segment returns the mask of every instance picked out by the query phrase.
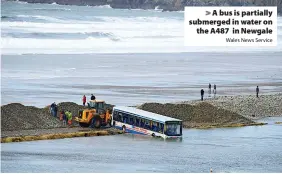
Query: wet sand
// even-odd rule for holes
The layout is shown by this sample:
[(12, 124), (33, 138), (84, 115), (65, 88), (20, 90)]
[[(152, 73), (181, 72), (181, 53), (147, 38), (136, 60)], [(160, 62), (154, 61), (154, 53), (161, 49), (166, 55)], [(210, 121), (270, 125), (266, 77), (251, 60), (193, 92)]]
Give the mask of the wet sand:
[[(246, 95), (255, 94), (255, 89), (258, 84), (262, 94), (272, 94), (282, 91), (281, 67), (282, 63), (281, 57), (282, 52), (271, 53), (258, 52), (252, 53), (191, 53), (157, 54), (94, 54), (72, 55), (3, 55), (2, 60), (2, 104), (6, 104), (14, 102), (40, 107), (44, 107), (53, 102), (59, 103), (65, 101), (71, 101), (77, 103), (81, 103), (81, 99), (84, 94), (89, 98), (90, 94), (94, 93), (98, 99), (102, 99), (109, 103), (126, 106), (131, 105), (139, 105), (146, 102), (157, 102), (161, 103), (176, 102), (199, 99), (202, 87), (207, 94), (208, 83), (217, 84), (217, 95)], [(56, 61), (50, 61), (53, 57)], [(97, 63), (91, 64), (92, 61)]]
[(60, 128), (42, 129), (34, 129), (24, 130), (6, 131), (2, 131), (1, 133), (1, 137), (14, 136), (20, 136), (37, 135), (47, 134), (60, 133), (70, 133), (77, 132), (94, 131), (106, 131), (110, 132), (117, 131), (117, 130), (113, 128), (109, 128), (93, 129), (89, 128), (75, 127), (70, 127), (66, 128)]

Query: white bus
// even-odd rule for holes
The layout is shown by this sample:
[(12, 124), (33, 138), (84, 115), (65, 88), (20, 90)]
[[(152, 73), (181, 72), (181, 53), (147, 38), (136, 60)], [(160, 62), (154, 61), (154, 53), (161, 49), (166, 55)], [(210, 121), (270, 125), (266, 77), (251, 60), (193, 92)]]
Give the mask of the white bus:
[(177, 119), (161, 115), (131, 107), (117, 106), (116, 105), (113, 109), (112, 116), (112, 125), (117, 128), (123, 130), (124, 132), (136, 134), (149, 135), (154, 137), (173, 138), (181, 138), (182, 136), (182, 120)]

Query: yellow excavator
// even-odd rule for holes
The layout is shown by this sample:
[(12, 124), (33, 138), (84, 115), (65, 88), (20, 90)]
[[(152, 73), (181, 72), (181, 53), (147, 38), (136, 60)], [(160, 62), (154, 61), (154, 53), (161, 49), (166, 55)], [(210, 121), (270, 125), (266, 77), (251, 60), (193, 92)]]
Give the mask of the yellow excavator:
[(82, 128), (83, 127), (100, 128), (102, 126), (104, 127), (108, 125), (111, 126), (111, 118), (112, 110), (113, 106), (106, 104), (105, 101), (101, 100), (90, 100), (88, 103), (88, 108), (86, 109), (80, 110), (78, 114), (78, 117), (75, 117), (75, 119), (79, 124)]

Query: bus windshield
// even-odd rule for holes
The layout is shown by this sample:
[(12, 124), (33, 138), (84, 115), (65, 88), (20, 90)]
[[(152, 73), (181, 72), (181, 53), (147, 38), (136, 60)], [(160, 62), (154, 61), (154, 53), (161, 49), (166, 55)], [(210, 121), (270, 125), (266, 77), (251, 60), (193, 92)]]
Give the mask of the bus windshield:
[(168, 123), (170, 122), (166, 123), (166, 130), (165, 134), (169, 136), (180, 136), (182, 134), (181, 123)]

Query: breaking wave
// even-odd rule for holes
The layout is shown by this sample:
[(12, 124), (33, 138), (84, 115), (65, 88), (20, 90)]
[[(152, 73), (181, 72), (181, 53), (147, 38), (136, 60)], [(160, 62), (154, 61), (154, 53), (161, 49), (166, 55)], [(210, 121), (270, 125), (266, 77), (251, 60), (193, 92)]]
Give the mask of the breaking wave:
[(17, 38), (26, 38), (51, 39), (68, 39), (72, 40), (79, 39), (85, 39), (90, 37), (99, 38), (107, 38), (113, 41), (119, 41), (120, 39), (112, 34), (113, 33), (95, 32), (88, 32), (82, 33), (84, 32), (72, 33), (43, 33), (39, 32), (23, 33), (12, 32), (8, 33), (2, 33), (2, 37)]
[(94, 6), (92, 7), (103, 8), (111, 8), (109, 9), (113, 8), (109, 5), (103, 5), (99, 6)]
[(33, 5), (17, 4), (15, 7), (7, 2), (2, 3), (1, 27), (2, 41), (2, 54), (54, 54), (77, 53), (81, 54), (86, 53), (153, 53), (192, 52), (194, 51), (199, 52), (210, 51), (215, 52), (238, 51), (273, 51), (282, 50), (282, 18), (278, 17), (278, 47), (251, 48), (249, 47), (242, 48), (210, 47), (184, 47), (184, 25), (183, 27), (184, 16), (183, 12), (170, 12), (158, 13), (160, 9), (150, 10), (133, 10), (113, 9), (108, 6), (91, 7), (71, 6), (43, 4), (31, 4)]
[(71, 11), (71, 9), (67, 8), (34, 8), (34, 10), (43, 11), (52, 11), (50, 12), (55, 11)]
[(4, 21), (6, 20), (7, 21), (15, 20), (17, 17), (9, 16), (1, 16), (1, 20)]
[(28, 2), (27, 2), (16, 0), (15, 2), (19, 3), (20, 4), (28, 4)]
[(1, 20), (3, 21), (18, 22), (52, 22), (62, 23), (66, 22), (62, 19), (57, 18), (48, 16), (34, 15), (18, 15), (14, 16), (1, 16)]

